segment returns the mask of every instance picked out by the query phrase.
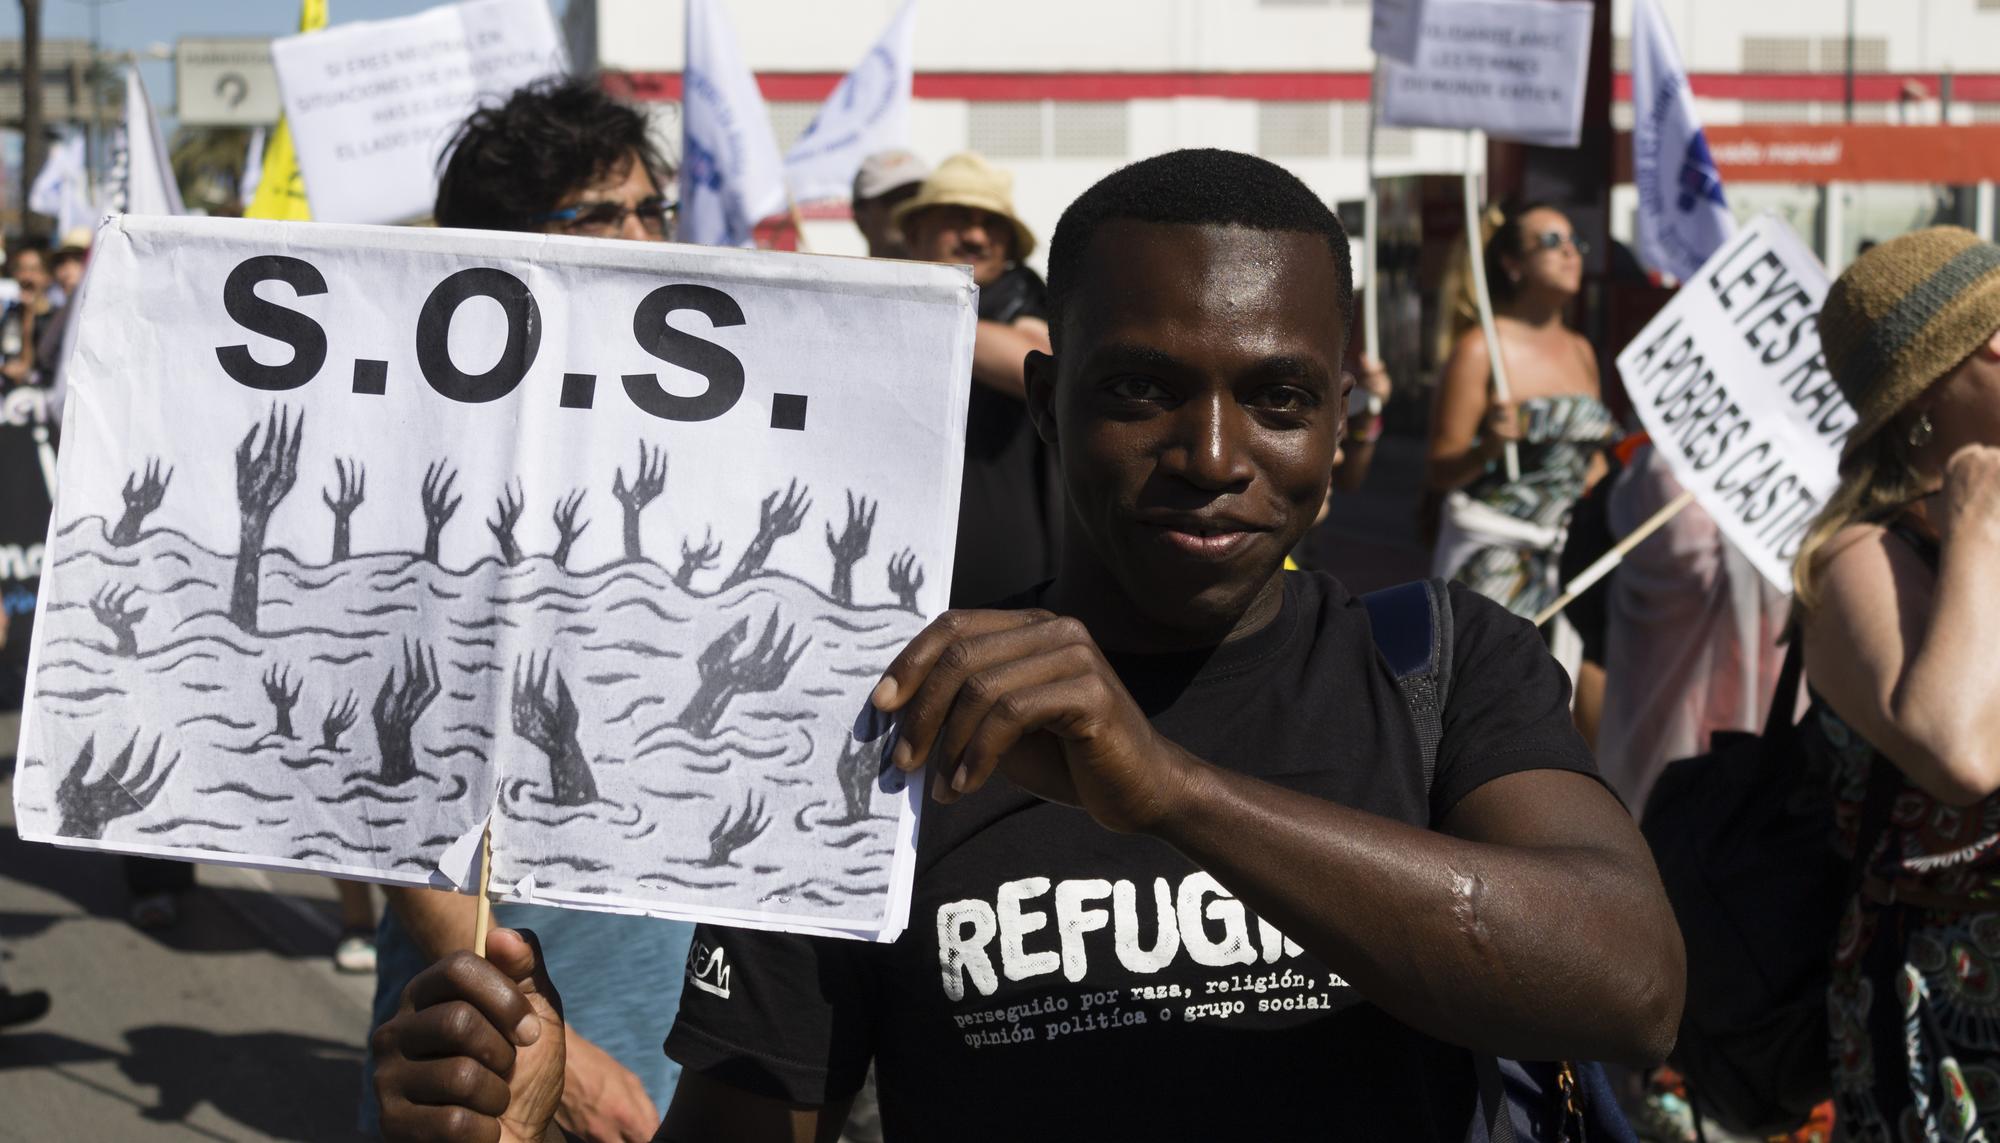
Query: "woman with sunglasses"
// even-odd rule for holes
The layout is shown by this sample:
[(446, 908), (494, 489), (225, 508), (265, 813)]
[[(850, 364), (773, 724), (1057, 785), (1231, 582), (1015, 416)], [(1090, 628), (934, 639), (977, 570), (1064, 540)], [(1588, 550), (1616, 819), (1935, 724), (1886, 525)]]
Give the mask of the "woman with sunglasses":
[[(1565, 523), (1575, 502), (1603, 470), (1602, 447), (1614, 433), (1615, 420), (1601, 401), (1596, 355), (1587, 341), (1564, 324), (1565, 309), (1581, 288), (1585, 243), (1578, 239), (1568, 218), (1554, 207), (1537, 204), (1510, 211), (1485, 244), (1485, 271), (1494, 301), (1497, 333), (1511, 391), (1509, 401), (1494, 395), (1487, 338), (1476, 323), (1458, 335), (1448, 359), (1433, 408), (1427, 483), (1445, 498), (1432, 573), (1458, 580), (1521, 615), (1533, 616), (1557, 595), (1556, 573)], [(1511, 442), (1518, 449), (1519, 478), (1509, 479), (1502, 457)]]
[(1838, 488), (1808, 534), (1795, 563), (1795, 607), (1812, 701), (1800, 729), (1804, 748), (1831, 785), (1835, 849), (1861, 865), (1858, 892), (1847, 904), (1834, 950), (1829, 1001), (1837, 1139), (2000, 1139), (2000, 675), (1993, 658), (2000, 631), (1993, 590), (2000, 567), (2000, 248), (1960, 228), (1938, 227), (1887, 240), (1860, 257), (1832, 286), (1818, 320), (1826, 363), (1857, 416), (1843, 447)]

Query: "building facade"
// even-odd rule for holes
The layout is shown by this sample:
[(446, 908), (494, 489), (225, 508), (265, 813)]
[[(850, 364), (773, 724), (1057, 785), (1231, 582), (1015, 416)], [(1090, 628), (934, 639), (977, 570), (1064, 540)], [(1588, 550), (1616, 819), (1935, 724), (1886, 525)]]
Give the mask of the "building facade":
[[(1330, 201), (1356, 201), (1365, 191), (1370, 69), (1368, 0), (1012, 0), (1003, 4), (918, 0), (912, 147), (932, 161), (962, 149), (978, 150), (1016, 173), (1019, 209), (1044, 234), (1076, 193), (1119, 164), (1176, 147), (1220, 146), (1263, 154), (1296, 171)], [(1846, 3), (1827, 0), (1658, 0), (1676, 33), (1707, 123), (1827, 127), (1848, 120)], [(2000, 124), (2000, 0), (1855, 0), (1853, 122), (1864, 124)], [(797, 136), (847, 68), (863, 56), (901, 0), (724, 0), (746, 59), (759, 76), (781, 147)], [(1863, 171), (1861, 180), (1731, 184), (1732, 205), (1742, 214), (1774, 209), (1787, 216), (1837, 267), (1861, 241), (1941, 217), (1994, 232), (1993, 187), (1904, 184)], [(652, 108), (665, 138), (675, 139), (685, 6), (678, 0), (570, 0), (565, 19), (574, 61)], [(1458, 173), (1469, 158), (1456, 132), (1384, 130), (1377, 137), (1378, 170), (1385, 176)], [(858, 253), (861, 244), (836, 207), (808, 211), (807, 240), (815, 250)], [(1631, 0), (1613, 0), (1614, 125), (1630, 123), (1624, 75)], [(1613, 199), (1612, 232), (1629, 234), (1635, 201), (1628, 188)]]

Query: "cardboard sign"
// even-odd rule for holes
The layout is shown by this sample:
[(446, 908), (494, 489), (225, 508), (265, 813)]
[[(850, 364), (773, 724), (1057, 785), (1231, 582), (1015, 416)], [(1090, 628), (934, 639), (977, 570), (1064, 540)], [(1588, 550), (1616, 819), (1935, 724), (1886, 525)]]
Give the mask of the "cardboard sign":
[(1372, 0), (1371, 50), (1380, 56), (1406, 64), (1415, 64), (1421, 35), (1422, 22), (1427, 0)]
[(176, 105), (174, 111), (180, 124), (191, 126), (269, 126), (281, 115), (279, 89), (271, 58), (271, 40), (259, 38), (183, 38), (177, 42), (175, 54)]
[(1592, 5), (1574, 0), (1426, 0), (1422, 7), (1422, 33), (1415, 64), (1384, 63), (1383, 123), (1396, 126), (1477, 129), (1497, 138), (1548, 146), (1575, 147), (1579, 141), (1593, 19)]
[(1624, 385), (1657, 449), (1730, 540), (1774, 586), (1789, 592), (1793, 559), (1810, 524), (1836, 486), (1839, 453), (1856, 419), (1828, 371), (1820, 346), (1816, 319), (1831, 281), (1808, 247), (1781, 221), (1765, 215), (1740, 232), (1694, 275), (1617, 359)]
[(522, 85), (566, 70), (558, 31), (544, 0), (468, 0), (401, 19), (355, 23), (274, 40), (271, 48), (288, 124), (315, 220), (391, 224), (428, 215), (433, 207), (439, 159), (458, 126), (483, 98), (497, 100)]
[(904, 925), (918, 796), (854, 729), (881, 670), (945, 601), (952, 565), (976, 292), (963, 268), (560, 237), (124, 216), (100, 229), (69, 378), (57, 508), (49, 532), (16, 790), (18, 828), (30, 840), (471, 890), (481, 829), (491, 824), (494, 889), (509, 899), (881, 937)]

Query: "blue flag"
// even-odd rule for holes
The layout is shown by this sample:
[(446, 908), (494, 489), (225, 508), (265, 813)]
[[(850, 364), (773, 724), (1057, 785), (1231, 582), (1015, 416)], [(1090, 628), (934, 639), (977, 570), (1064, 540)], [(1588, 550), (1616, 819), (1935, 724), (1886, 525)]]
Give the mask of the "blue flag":
[(1633, 169), (1640, 200), (1637, 228), (1638, 255), (1651, 268), (1683, 280), (1690, 279), (1735, 230), (1723, 186), (1694, 106), (1693, 95), (1670, 31), (1654, 0), (1635, 0), (1632, 37)]

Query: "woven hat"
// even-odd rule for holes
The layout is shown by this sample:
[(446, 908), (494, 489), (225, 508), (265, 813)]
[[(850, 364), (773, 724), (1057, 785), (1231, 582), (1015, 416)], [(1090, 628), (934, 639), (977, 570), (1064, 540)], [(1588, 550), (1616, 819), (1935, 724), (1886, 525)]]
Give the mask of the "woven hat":
[(1022, 260), (1036, 247), (1036, 236), (1018, 217), (1011, 199), (1013, 175), (992, 166), (977, 153), (965, 152), (947, 158), (926, 179), (916, 195), (898, 206), (891, 216), (893, 223), (907, 232), (905, 221), (912, 213), (931, 207), (952, 205), (981, 209), (1006, 217), (1016, 231), (1012, 258)]
[(851, 199), (856, 202), (875, 199), (905, 186), (921, 183), (930, 173), (929, 165), (909, 150), (893, 149), (870, 154), (863, 160), (853, 180)]
[(1885, 241), (1858, 258), (1831, 286), (1818, 320), (1827, 366), (1859, 420), (1845, 442), (1843, 461), (1920, 396), (1930, 385), (1957, 367), (2000, 328), (2000, 248), (1959, 227), (1933, 227)]

